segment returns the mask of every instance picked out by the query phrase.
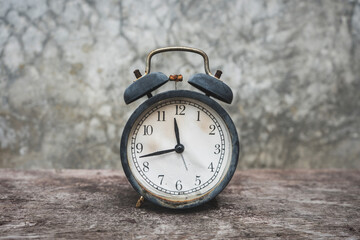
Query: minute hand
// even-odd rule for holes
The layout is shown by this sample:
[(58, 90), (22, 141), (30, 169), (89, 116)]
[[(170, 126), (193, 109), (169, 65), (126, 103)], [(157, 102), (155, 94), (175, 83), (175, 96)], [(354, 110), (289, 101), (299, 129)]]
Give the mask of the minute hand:
[(176, 118), (174, 118), (174, 129), (176, 138), (177, 144), (180, 144), (180, 142), (179, 129), (177, 123)]
[(153, 156), (160, 155), (176, 151), (175, 147), (174, 149), (171, 149), (159, 151), (144, 155), (140, 156), (140, 158)]

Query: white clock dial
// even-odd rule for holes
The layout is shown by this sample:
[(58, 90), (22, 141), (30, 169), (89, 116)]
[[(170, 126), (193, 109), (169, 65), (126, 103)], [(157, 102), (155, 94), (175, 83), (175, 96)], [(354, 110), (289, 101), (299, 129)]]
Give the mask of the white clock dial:
[(171, 201), (190, 201), (207, 194), (221, 182), (228, 171), (231, 160), (232, 147), (229, 130), (223, 119), (212, 107), (191, 98), (179, 97), (166, 99), (153, 104), (140, 115), (133, 124), (128, 138), (127, 147), (128, 164), (133, 175), (137, 182), (152, 195)]

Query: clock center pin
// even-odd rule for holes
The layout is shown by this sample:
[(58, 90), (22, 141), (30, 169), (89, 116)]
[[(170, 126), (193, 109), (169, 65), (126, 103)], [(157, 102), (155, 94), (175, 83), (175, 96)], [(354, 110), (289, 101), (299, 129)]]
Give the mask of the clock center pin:
[(176, 153), (180, 153), (184, 152), (185, 148), (184, 145), (180, 144), (177, 144), (175, 147), (175, 149)]

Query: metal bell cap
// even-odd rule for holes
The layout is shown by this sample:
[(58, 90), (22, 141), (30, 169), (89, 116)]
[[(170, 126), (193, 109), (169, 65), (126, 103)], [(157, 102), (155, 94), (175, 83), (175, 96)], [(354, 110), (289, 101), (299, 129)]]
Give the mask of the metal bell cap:
[(233, 95), (232, 91), (229, 86), (228, 87), (225, 83), (214, 77), (203, 73), (198, 73), (194, 75), (188, 80), (188, 83), (206, 94), (206, 95), (211, 96), (217, 99), (227, 103), (229, 104), (231, 103), (233, 99)]
[(164, 74), (160, 72), (153, 72), (155, 73), (150, 73), (141, 77), (134, 82), (125, 90), (124, 95), (124, 99), (126, 104), (128, 104), (150, 93), (158, 88), (164, 84), (169, 80), (168, 77)]

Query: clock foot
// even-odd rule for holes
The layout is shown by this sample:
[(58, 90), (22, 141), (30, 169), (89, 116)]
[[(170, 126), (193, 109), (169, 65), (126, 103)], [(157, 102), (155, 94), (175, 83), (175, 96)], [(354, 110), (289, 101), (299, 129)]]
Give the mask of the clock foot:
[(144, 201), (145, 200), (143, 196), (140, 196), (140, 197), (137, 202), (136, 204), (136, 208), (140, 208)]

